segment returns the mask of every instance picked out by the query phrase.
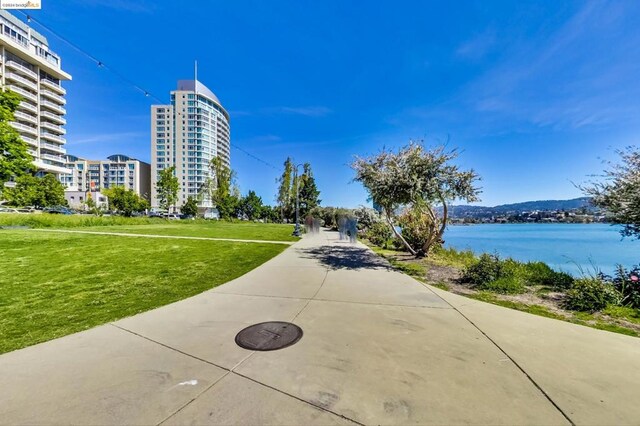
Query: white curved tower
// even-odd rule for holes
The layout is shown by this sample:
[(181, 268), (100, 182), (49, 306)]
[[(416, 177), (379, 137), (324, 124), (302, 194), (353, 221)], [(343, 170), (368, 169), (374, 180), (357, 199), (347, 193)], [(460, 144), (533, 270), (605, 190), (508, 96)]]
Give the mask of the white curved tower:
[[(230, 168), (230, 124), (229, 115), (213, 92), (197, 80), (179, 80), (177, 90), (171, 92), (171, 105), (152, 105), (151, 122), (151, 146), (152, 168), (151, 173), (152, 207), (158, 207), (157, 195), (155, 186), (160, 170), (174, 166), (180, 185), (177, 206), (182, 205), (189, 196), (198, 197), (203, 185), (211, 178), (209, 163), (215, 157), (219, 156), (226, 165)], [(200, 197), (199, 206), (204, 208), (212, 207), (211, 201), (206, 197)]]

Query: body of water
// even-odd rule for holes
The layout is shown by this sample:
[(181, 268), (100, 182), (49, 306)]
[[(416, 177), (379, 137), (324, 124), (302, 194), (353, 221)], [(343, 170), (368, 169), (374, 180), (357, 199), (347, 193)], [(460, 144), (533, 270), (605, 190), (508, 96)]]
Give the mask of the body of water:
[(581, 269), (586, 273), (592, 273), (595, 268), (605, 273), (612, 273), (617, 263), (627, 267), (640, 263), (640, 240), (628, 238), (622, 239), (620, 233), (620, 227), (606, 224), (482, 224), (466, 226), (449, 226), (444, 234), (445, 247), (453, 247), (459, 250), (469, 249), (476, 253), (497, 253), (503, 257), (510, 257), (522, 261), (543, 261), (555, 269), (578, 275)]

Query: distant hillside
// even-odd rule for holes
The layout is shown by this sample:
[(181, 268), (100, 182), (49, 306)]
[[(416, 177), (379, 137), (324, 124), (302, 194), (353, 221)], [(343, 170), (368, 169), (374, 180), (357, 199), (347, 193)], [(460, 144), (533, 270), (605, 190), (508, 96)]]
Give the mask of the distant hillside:
[(588, 196), (569, 200), (542, 200), (500, 205), (492, 207), (463, 205), (454, 206), (450, 207), (450, 216), (453, 218), (461, 218), (470, 217), (477, 218), (488, 217), (496, 215), (508, 215), (519, 214), (524, 212), (541, 211), (570, 211), (585, 208), (589, 213), (599, 210), (591, 205)]

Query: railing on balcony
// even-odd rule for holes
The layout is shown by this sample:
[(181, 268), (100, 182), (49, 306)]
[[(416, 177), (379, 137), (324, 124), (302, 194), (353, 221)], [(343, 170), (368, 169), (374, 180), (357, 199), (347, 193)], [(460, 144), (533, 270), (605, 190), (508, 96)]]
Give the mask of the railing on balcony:
[(63, 95), (66, 94), (66, 90), (57, 83), (50, 80), (46, 78), (44, 78), (40, 80), (41, 87), (42, 86), (46, 86)]
[(24, 136), (21, 135), (21, 139), (26, 143), (37, 147), (38, 146), (38, 142), (37, 139), (32, 138)]
[(38, 74), (29, 68), (15, 61), (11, 60), (7, 60), (6, 62), (6, 66), (14, 69), (36, 80), (38, 79)]
[(33, 112), (37, 114), (38, 112), (38, 111), (37, 107), (27, 102), (23, 101), (20, 104), (19, 108), (22, 108)]
[(33, 102), (37, 102), (37, 98), (38, 99), (36, 94), (28, 91), (18, 86), (9, 83), (8, 87), (10, 90), (21, 95), (22, 96), (33, 101)]
[(48, 128), (46, 129), (52, 130), (58, 134), (65, 134), (66, 130), (62, 127), (48, 122), (41, 122), (41, 127)]
[(21, 132), (26, 132), (34, 135), (38, 135), (37, 128), (36, 128), (20, 123), (16, 122), (10, 122), (10, 125), (15, 129)]
[(41, 116), (50, 119), (63, 125), (66, 124), (66, 119), (65, 119), (61, 116), (47, 111), (43, 111), (42, 113), (41, 111)]
[(26, 121), (30, 122), (37, 125), (39, 123), (38, 122), (37, 118), (33, 116), (20, 111), (16, 111), (14, 114), (14, 117), (19, 120)]
[(60, 95), (51, 91), (45, 89), (41, 89), (41, 94), (48, 97), (49, 99), (53, 99), (54, 101), (55, 102), (63, 105), (66, 104), (66, 100)]
[(65, 143), (65, 139), (57, 135), (45, 131), (41, 131), (40, 135), (42, 139), (43, 138), (64, 144)]
[(42, 154), (41, 153), (40, 157), (43, 158), (58, 162), (64, 164), (64, 160), (61, 155)]
[(35, 90), (37, 90), (37, 85), (36, 83), (21, 76), (12, 72), (6, 72), (6, 78), (20, 83), (29, 88)]
[(40, 144), (40, 148), (51, 150), (65, 155), (66, 151), (62, 146), (57, 145), (44, 142)]
[(66, 110), (62, 107), (59, 105), (49, 101), (44, 100), (41, 96), (41, 100), (40, 105), (43, 106), (47, 107), (62, 114), (66, 114)]

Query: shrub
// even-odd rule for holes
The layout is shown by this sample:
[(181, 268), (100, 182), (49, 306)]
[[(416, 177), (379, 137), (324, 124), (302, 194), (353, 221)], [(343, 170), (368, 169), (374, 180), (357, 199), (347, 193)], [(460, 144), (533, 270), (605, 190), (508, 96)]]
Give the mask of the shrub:
[(543, 262), (529, 262), (524, 265), (524, 272), (526, 275), (527, 284), (548, 286), (556, 290), (567, 290), (572, 286), (574, 279), (572, 276), (566, 273), (555, 271)]
[(575, 280), (571, 289), (567, 292), (564, 304), (567, 309), (578, 311), (591, 312), (595, 312), (603, 309), (609, 304), (620, 304), (620, 295), (616, 289), (599, 277), (587, 277)]
[(627, 306), (638, 309), (640, 309), (640, 266), (636, 266), (628, 271), (622, 266), (618, 265), (615, 273), (613, 277), (603, 276), (602, 278), (610, 282), (615, 289), (621, 294), (621, 304)]
[(498, 255), (484, 253), (480, 257), (477, 262), (464, 269), (462, 280), (466, 282), (480, 286), (482, 286), (498, 279), (501, 275), (501, 270), (502, 262)]
[(385, 223), (381, 222), (373, 223), (366, 232), (365, 237), (372, 243), (380, 247), (386, 247), (388, 241), (392, 236), (393, 234), (389, 226)]

